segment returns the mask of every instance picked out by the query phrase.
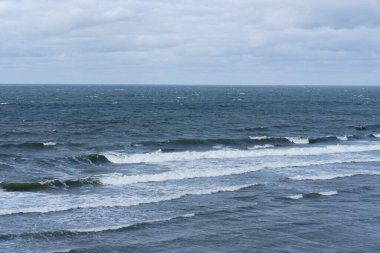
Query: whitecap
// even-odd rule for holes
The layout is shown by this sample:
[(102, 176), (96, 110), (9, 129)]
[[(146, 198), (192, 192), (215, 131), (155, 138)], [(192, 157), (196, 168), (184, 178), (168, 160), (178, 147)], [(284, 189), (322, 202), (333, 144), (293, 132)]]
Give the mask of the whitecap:
[(321, 192), (318, 192), (319, 195), (328, 196), (338, 195), (337, 194), (339, 193), (336, 191), (325, 191)]
[(274, 148), (275, 146), (270, 144), (267, 144), (263, 145), (256, 145), (252, 147), (248, 147), (248, 150), (265, 149), (266, 148)]
[(294, 180), (300, 181), (307, 180), (329, 180), (339, 178), (350, 177), (360, 175), (380, 175), (380, 172), (374, 171), (365, 171), (367, 172), (361, 171), (363, 172), (350, 173), (334, 174), (330, 174), (310, 175), (300, 175), (289, 177), (289, 179)]
[[(305, 167), (319, 165), (348, 163), (355, 162), (380, 162), (380, 158), (365, 158), (361, 159), (353, 158), (349, 159), (339, 160), (339, 159), (315, 161), (292, 161), (286, 162), (282, 161), (278, 162), (272, 162), (262, 163), (258, 165), (254, 165), (226, 168), (213, 167), (206, 170), (192, 169), (183, 169), (168, 171), (156, 174), (124, 175), (120, 173), (110, 173), (96, 176), (96, 178), (101, 184), (108, 185), (122, 185), (138, 183), (155, 182), (160, 182), (172, 180), (181, 180), (195, 178), (199, 178), (216, 177), (236, 175), (267, 169), (279, 169), (293, 167)], [(297, 176), (290, 179), (299, 180), (306, 180), (306, 176)]]
[(200, 151), (168, 152), (163, 152), (160, 150), (148, 153), (124, 153), (112, 152), (102, 153), (110, 163), (120, 164), (157, 163), (177, 161), (184, 161), (204, 159), (225, 159), (246, 158), (253, 157), (276, 156), (301, 156), (318, 155), (340, 153), (351, 153), (371, 151), (380, 151), (380, 144), (370, 144), (368, 145), (334, 145), (314, 147), (309, 147), (297, 148), (293, 147), (289, 148), (268, 149), (242, 150), (231, 149)]
[(58, 143), (52, 142), (47, 142), (42, 144), (45, 146), (54, 146)]
[(336, 136), (337, 139), (343, 141), (347, 141), (348, 140), (348, 136), (344, 135), (345, 136)]
[(295, 144), (309, 144), (309, 138), (305, 137), (285, 137), (285, 139), (286, 139), (290, 142), (294, 143)]
[(266, 140), (271, 139), (269, 137), (265, 136), (249, 136), (249, 139), (254, 140)]
[(303, 195), (301, 194), (294, 194), (296, 195), (291, 195), (287, 196), (287, 198), (295, 200), (303, 198)]

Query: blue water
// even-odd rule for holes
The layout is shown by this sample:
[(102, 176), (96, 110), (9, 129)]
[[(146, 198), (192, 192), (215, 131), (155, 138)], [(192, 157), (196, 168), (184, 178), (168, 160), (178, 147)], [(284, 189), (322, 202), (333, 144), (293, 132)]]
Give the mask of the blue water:
[(320, 87), (160, 86), (10, 86), (2, 85), (0, 91), (0, 252), (379, 252), (380, 245), (380, 87)]

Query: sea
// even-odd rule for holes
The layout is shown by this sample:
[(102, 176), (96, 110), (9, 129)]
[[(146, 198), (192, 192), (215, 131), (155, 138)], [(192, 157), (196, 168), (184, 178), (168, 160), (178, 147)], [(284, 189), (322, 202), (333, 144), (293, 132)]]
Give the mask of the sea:
[(304, 86), (251, 86), (77, 85), (1, 85), (0, 90), (0, 252), (244, 252), (380, 252), (380, 87)]

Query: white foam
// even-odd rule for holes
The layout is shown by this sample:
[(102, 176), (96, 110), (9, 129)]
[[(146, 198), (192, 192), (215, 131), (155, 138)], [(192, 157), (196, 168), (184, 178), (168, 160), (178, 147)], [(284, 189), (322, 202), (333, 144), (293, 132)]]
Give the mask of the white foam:
[[(77, 199), (73, 198), (70, 199), (67, 195), (58, 195), (35, 193), (24, 193), (18, 197), (17, 202), (11, 202), (10, 205), (21, 205), (8, 208), (4, 208), (5, 204), (5, 197), (2, 201), (2, 209), (0, 209), (0, 215), (7, 215), (21, 213), (42, 213), (57, 212), (78, 209), (94, 208), (115, 207), (127, 207), (145, 204), (149, 204), (178, 199), (188, 195), (208, 195), (223, 192), (231, 192), (254, 186), (256, 184), (244, 184), (246, 185), (228, 186), (206, 189), (196, 189), (188, 191), (184, 191), (169, 195), (159, 196), (138, 197), (118, 196), (110, 196), (86, 195), (86, 199), (80, 198)], [(17, 193), (12, 195), (7, 198), (17, 197)]]
[(347, 141), (348, 140), (348, 136), (337, 136), (336, 138), (342, 141)]
[(318, 192), (319, 195), (328, 196), (338, 195), (337, 194), (339, 193), (336, 191), (326, 191), (322, 192)]
[(270, 144), (267, 144), (263, 145), (256, 145), (252, 147), (248, 147), (248, 150), (265, 149), (266, 148), (274, 148), (275, 146)]
[(185, 218), (190, 218), (195, 216), (195, 213), (188, 213), (190, 214), (185, 214), (178, 217)]
[(286, 137), (284, 138), (291, 142), (295, 144), (309, 144), (309, 139), (306, 137)]
[(269, 137), (265, 136), (249, 136), (249, 139), (254, 140), (264, 140), (271, 139)]
[[(123, 229), (140, 224), (141, 223), (130, 223), (132, 224), (117, 225), (113, 226), (109, 226), (90, 228), (85, 228), (71, 229), (67, 230), (67, 231), (75, 233), (93, 233), (107, 231), (113, 231)], [(190, 218), (195, 216), (195, 213), (188, 213), (190, 214), (186, 214), (174, 217), (169, 218), (157, 219), (149, 221), (141, 222), (142, 223), (153, 223), (169, 221), (180, 218)]]
[(297, 194), (295, 195), (291, 195), (287, 196), (287, 198), (296, 200), (299, 199), (303, 198), (303, 195), (301, 194)]
[(373, 134), (374, 137), (379, 138), (380, 138), (380, 134)]
[(200, 152), (194, 151), (164, 153), (159, 150), (155, 152), (147, 153), (139, 153), (137, 154), (125, 153), (110, 152), (102, 154), (111, 162), (117, 164), (127, 164), (150, 163), (158, 163), (176, 161), (183, 161), (203, 159), (227, 159), (256, 157), (271, 156), (301, 156), (318, 155), (340, 153), (351, 153), (371, 151), (380, 151), (380, 144), (369, 144), (367, 145), (333, 145), (313, 147), (295, 147), (287, 148), (267, 149), (245, 150), (213, 150)]
[(66, 230), (73, 233), (93, 233), (107, 231), (112, 231), (119, 230), (125, 228), (131, 227), (132, 226), (136, 224), (123, 224), (125, 225), (107, 226), (103, 227), (87, 228), (82, 228), (72, 229)]
[(54, 146), (58, 143), (52, 142), (47, 142), (42, 144), (45, 146)]
[(292, 161), (268, 162), (255, 165), (247, 165), (221, 168), (216, 166), (206, 169), (181, 169), (163, 172), (158, 174), (125, 175), (118, 173), (105, 174), (97, 176), (97, 178), (102, 184), (109, 185), (123, 185), (136, 183), (159, 182), (173, 180), (181, 180), (195, 178), (215, 177), (235, 175), (247, 173), (265, 169), (277, 169), (293, 167), (305, 167), (317, 165), (338, 164), (356, 162), (380, 162), (380, 158), (364, 158), (360, 159), (356, 158), (346, 159), (342, 160), (336, 159), (331, 160), (301, 161)]
[(2, 102), (1, 101), (0, 105), (8, 105), (10, 103)]
[(368, 171), (366, 172), (347, 173), (337, 174), (330, 174), (310, 175), (300, 175), (289, 177), (289, 179), (301, 181), (304, 180), (329, 180), (339, 178), (350, 177), (358, 175), (380, 175), (380, 172), (372, 171)]

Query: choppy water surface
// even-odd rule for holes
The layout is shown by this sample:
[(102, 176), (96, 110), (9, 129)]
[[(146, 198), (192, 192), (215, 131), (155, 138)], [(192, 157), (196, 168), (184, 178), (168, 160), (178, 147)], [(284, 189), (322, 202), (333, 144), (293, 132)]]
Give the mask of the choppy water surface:
[(186, 86), (0, 86), (0, 252), (282, 252), (377, 252), (380, 247), (380, 87), (208, 87)]

